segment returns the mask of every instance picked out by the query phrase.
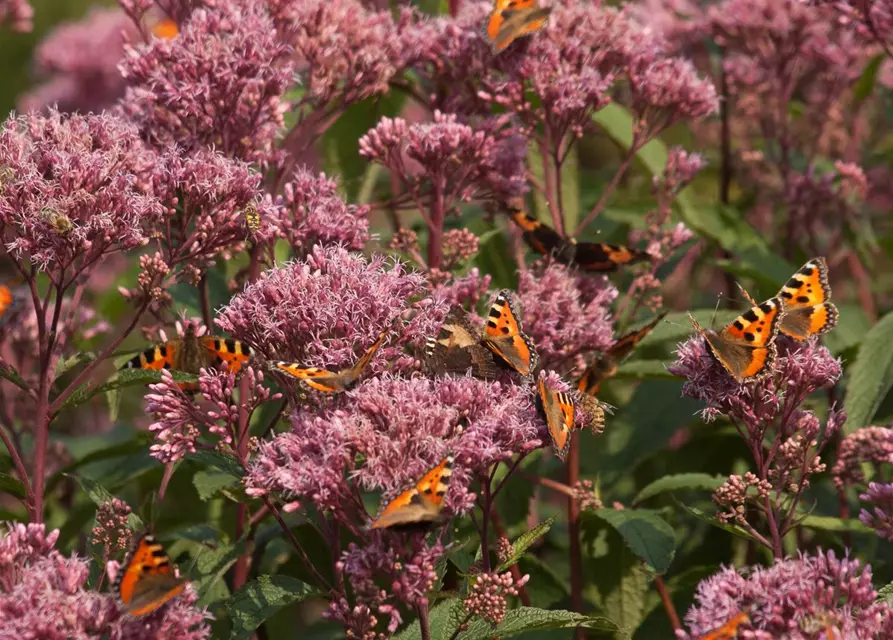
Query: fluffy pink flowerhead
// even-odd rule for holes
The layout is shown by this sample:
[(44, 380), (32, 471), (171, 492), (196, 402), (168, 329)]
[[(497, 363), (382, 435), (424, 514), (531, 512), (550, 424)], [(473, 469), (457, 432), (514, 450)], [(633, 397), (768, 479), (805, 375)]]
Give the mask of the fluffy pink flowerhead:
[(107, 253), (135, 248), (147, 242), (145, 229), (160, 219), (162, 208), (158, 200), (143, 193), (137, 175), (142, 165), (141, 145), (136, 129), (112, 115), (65, 116), (52, 110), (47, 116), (32, 114), (8, 119), (0, 130), (0, 223), (7, 251), (17, 260), (35, 265), (43, 272), (51, 269), (89, 271)]
[(32, 30), (33, 9), (27, 0), (0, 0), (0, 28), (8, 25), (15, 31), (26, 32)]
[(215, 3), (213, 8), (195, 10), (181, 28), (179, 36), (172, 39), (156, 39), (145, 45), (129, 48), (120, 68), (130, 85), (121, 107), (138, 125), (144, 137), (160, 148), (175, 145), (184, 153), (203, 147), (213, 147), (232, 157), (265, 163), (276, 159), (275, 138), (283, 124), (283, 95), (290, 83), (293, 71), (292, 50), (279, 39), (271, 18), (261, 2)]
[(769, 568), (757, 566), (740, 573), (730, 566), (698, 584), (694, 603), (684, 619), (690, 635), (679, 631), (678, 638), (697, 637), (715, 629), (742, 611), (749, 611), (749, 620), (739, 630), (751, 633), (747, 637), (763, 640), (782, 637), (794, 640), (808, 640), (827, 623), (844, 638), (885, 638), (893, 628), (893, 611), (886, 601), (876, 601), (877, 594), (872, 586), (870, 567), (863, 567), (858, 559), (837, 558), (833, 551), (778, 560)]

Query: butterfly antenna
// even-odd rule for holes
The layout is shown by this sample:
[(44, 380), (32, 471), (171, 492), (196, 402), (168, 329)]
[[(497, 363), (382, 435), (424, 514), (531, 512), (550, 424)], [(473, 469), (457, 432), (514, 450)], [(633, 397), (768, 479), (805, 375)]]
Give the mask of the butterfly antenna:
[(715, 320), (721, 300), (722, 300), (722, 294), (718, 294), (716, 303), (710, 324), (711, 330), (715, 325)]

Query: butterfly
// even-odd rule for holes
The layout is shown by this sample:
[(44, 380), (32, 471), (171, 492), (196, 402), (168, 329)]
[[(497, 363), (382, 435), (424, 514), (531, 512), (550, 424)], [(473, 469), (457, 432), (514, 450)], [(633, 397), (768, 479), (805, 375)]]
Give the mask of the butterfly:
[(697, 640), (734, 640), (737, 636), (739, 627), (744, 623), (750, 620), (747, 612), (740, 612), (720, 627), (704, 635), (698, 637)]
[(0, 318), (1, 320), (8, 310), (14, 306), (15, 302), (15, 296), (9, 287), (4, 284), (0, 284)]
[(454, 458), (448, 455), (435, 467), (427, 472), (415, 486), (402, 492), (387, 504), (369, 526), (371, 529), (384, 528), (401, 531), (411, 531), (425, 528), (439, 519), (452, 473)]
[(785, 314), (783, 302), (780, 298), (772, 298), (752, 308), (739, 316), (718, 333), (712, 330), (704, 330), (690, 314), (689, 315), (696, 331), (702, 335), (711, 353), (737, 382), (756, 381), (770, 373), (776, 356), (776, 348), (775, 341), (781, 321)]
[(485, 379), (494, 379), (498, 374), (500, 367), (493, 352), (481, 343), (482, 338), (479, 331), (468, 321), (467, 313), (457, 308), (448, 315), (436, 338), (427, 338), (425, 354), (425, 364), (427, 371), (433, 374), (463, 374), (470, 370), (475, 377)]
[(630, 354), (638, 343), (653, 330), (666, 315), (664, 311), (648, 324), (638, 329), (625, 334), (619, 338), (585, 370), (578, 384), (579, 391), (591, 395), (596, 395), (600, 389), (602, 383), (607, 379), (615, 375), (620, 363)]
[[(777, 295), (785, 304), (785, 314), (779, 326), (781, 332), (799, 341), (803, 341), (814, 335), (820, 335), (828, 332), (837, 325), (839, 313), (837, 307), (830, 301), (831, 291), (828, 279), (828, 268), (824, 257), (818, 257), (809, 261), (800, 268), (782, 288)], [(749, 294), (739, 285), (742, 292), (751, 304), (755, 304)]]
[(484, 27), (485, 34), (491, 45), (494, 54), (504, 50), (517, 38), (534, 33), (544, 27), (551, 11), (550, 7), (542, 8), (538, 6), (536, 0), (495, 0), (493, 9)]
[(511, 292), (502, 289), (497, 295), (489, 311), (482, 343), (511, 368), (524, 376), (528, 376), (535, 369), (538, 362), (538, 357), (531, 339), (521, 332), (519, 312)]
[(575, 407), (567, 393), (556, 391), (545, 384), (545, 378), (541, 376), (537, 381), (538, 396), (540, 407), (544, 415), (551, 438), (554, 452), (561, 461), (565, 460), (570, 446), (571, 436), (574, 426)]
[(280, 361), (272, 362), (275, 369), (295, 378), (302, 380), (305, 384), (311, 388), (324, 393), (338, 393), (348, 390), (356, 383), (371, 360), (384, 341), (390, 330), (389, 328), (381, 333), (377, 340), (365, 353), (356, 364), (349, 368), (334, 372), (316, 367), (310, 367), (302, 368), (299, 364)]
[(143, 534), (137, 538), (135, 545), (123, 564), (116, 580), (114, 587), (126, 611), (134, 616), (143, 616), (156, 610), (183, 591), (187, 581), (177, 576), (174, 566), (161, 544), (150, 534)]
[[(249, 346), (235, 339), (211, 336), (196, 337), (194, 325), (188, 324), (182, 339), (174, 339), (157, 345), (133, 358), (124, 365), (123, 369), (174, 370), (198, 375), (200, 368), (217, 368), (234, 374), (239, 372), (243, 364), (251, 358), (252, 351)], [(194, 390), (198, 388), (198, 383), (184, 382), (177, 385), (183, 390)]]
[(179, 35), (179, 29), (176, 22), (169, 18), (163, 18), (154, 23), (151, 27), (150, 30), (153, 36), (160, 39), (167, 40), (172, 39)]
[(646, 252), (612, 244), (588, 242), (578, 242), (572, 238), (565, 238), (551, 228), (528, 215), (517, 207), (509, 205), (508, 214), (523, 232), (524, 241), (536, 252), (542, 255), (551, 255), (560, 263), (569, 265), (574, 264), (583, 271), (600, 273), (616, 271), (620, 266), (646, 261), (652, 259)]
[(247, 227), (252, 234), (256, 233), (260, 230), (261, 224), (260, 214), (253, 205), (249, 205), (243, 212), (246, 222)]

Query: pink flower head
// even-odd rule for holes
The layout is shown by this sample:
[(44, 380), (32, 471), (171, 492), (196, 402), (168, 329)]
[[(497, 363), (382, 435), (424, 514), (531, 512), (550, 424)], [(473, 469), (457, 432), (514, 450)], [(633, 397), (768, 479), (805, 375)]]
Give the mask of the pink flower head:
[(541, 366), (567, 372), (582, 366), (581, 354), (593, 351), (605, 351), (613, 342), (613, 332), (610, 307), (618, 291), (604, 278), (576, 276), (571, 269), (555, 261), (538, 271), (526, 270), (521, 272), (518, 289), (524, 331), (532, 338), (541, 359)]
[(49, 81), (21, 98), (18, 105), (22, 111), (39, 110), (53, 105), (66, 112), (98, 112), (113, 105), (125, 92), (125, 83), (117, 66), (123, 56), (125, 39), (138, 36), (138, 30), (128, 15), (121, 10), (93, 7), (84, 19), (57, 27), (41, 42), (35, 54), (35, 65), (39, 74), (51, 77)]
[(202, 640), (210, 637), (210, 627), (205, 623), (210, 616), (205, 610), (193, 607), (199, 596), (190, 588), (164, 607), (151, 615), (140, 618), (122, 615), (116, 595), (86, 590), (85, 585), (90, 572), (89, 561), (75, 556), (65, 557), (54, 548), (59, 532), (46, 533), (43, 524), (9, 524), (8, 532), (0, 537), (0, 618), (3, 622), (3, 632), (7, 637), (38, 638), (42, 640), (66, 640), (90, 637), (136, 638), (178, 638), (184, 640)]
[(503, 621), (508, 609), (507, 597), (518, 595), (519, 590), (530, 578), (526, 575), (515, 582), (510, 571), (500, 574), (492, 573), (482, 573), (472, 577), (472, 585), (469, 593), (463, 601), (463, 607), (468, 614), (484, 619), (492, 625), (498, 625)]
[(858, 429), (842, 440), (839, 450), (837, 460), (832, 470), (832, 474), (835, 485), (840, 492), (848, 486), (860, 485), (864, 486), (865, 478), (862, 466), (867, 462), (875, 465), (888, 464), (893, 464), (893, 430), (887, 427), (873, 426)]
[[(370, 371), (379, 371), (388, 363), (398, 369), (413, 366), (414, 360), (406, 356), (401, 345), (408, 343), (420, 349), (429, 335), (433, 335), (447, 313), (447, 304), (424, 296), (424, 276), (409, 271), (399, 262), (387, 267), (387, 258), (377, 253), (369, 260), (338, 246), (315, 246), (303, 260), (272, 269), (233, 298), (217, 317), (216, 323), (232, 335), (247, 342), (271, 359), (301, 362), (303, 366), (315, 366), (335, 370), (352, 366), (361, 355), (360, 350), (373, 344), (382, 332), (393, 326), (392, 331), (369, 365)], [(401, 327), (393, 324), (399, 317), (406, 321)]]
[(343, 243), (348, 249), (361, 250), (369, 239), (368, 206), (347, 205), (338, 193), (337, 182), (323, 174), (314, 175), (304, 168), (297, 170), (284, 188), (284, 195), (277, 202), (279, 210), (279, 227), (283, 236), (302, 254), (307, 252), (313, 245)]
[(283, 95), (291, 80), (293, 65), (291, 48), (279, 40), (271, 17), (259, 2), (215, 3), (215, 8), (197, 9), (181, 27), (179, 36), (173, 39), (156, 39), (145, 45), (127, 48), (127, 55), (120, 68), (130, 85), (121, 107), (138, 125), (143, 135), (160, 149), (176, 144), (182, 154), (203, 147), (214, 147), (230, 157), (266, 163), (276, 158), (275, 138), (283, 124)]
[(770, 567), (752, 567), (740, 573), (730, 566), (698, 584), (694, 604), (684, 618), (691, 638), (697, 637), (715, 629), (742, 611), (747, 611), (749, 619), (741, 628), (749, 630), (751, 637), (761, 640), (784, 637), (794, 640), (807, 640), (815, 636), (810, 630), (828, 622), (844, 638), (883, 638), (892, 628), (893, 609), (884, 600), (876, 601), (877, 594), (872, 586), (870, 566), (862, 567), (859, 560), (846, 557), (839, 560), (832, 550), (826, 553), (819, 551), (815, 556), (806, 555), (778, 560)]
[(31, 31), (33, 25), (32, 22), (34, 12), (27, 0), (0, 0), (0, 27), (9, 25), (13, 31), (26, 32)]
[(7, 251), (17, 259), (36, 265), (42, 271), (75, 269), (81, 274), (89, 272), (106, 253), (138, 247), (148, 241), (144, 229), (160, 219), (162, 209), (157, 199), (143, 194), (136, 176), (142, 165), (141, 144), (134, 127), (111, 115), (64, 116), (54, 110), (45, 116), (34, 114), (8, 119), (0, 131), (0, 165), (5, 173), (0, 194), (0, 218)]
[(866, 493), (861, 494), (860, 498), (871, 510), (863, 508), (860, 513), (859, 518), (866, 525), (874, 529), (878, 536), (887, 540), (893, 541), (893, 484), (871, 482)]

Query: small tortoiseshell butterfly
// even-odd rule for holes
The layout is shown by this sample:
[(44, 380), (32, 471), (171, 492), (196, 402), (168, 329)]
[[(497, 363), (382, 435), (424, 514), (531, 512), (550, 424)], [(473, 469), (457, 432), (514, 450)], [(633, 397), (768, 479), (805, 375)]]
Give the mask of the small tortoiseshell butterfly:
[(383, 343), (390, 330), (389, 328), (381, 333), (375, 343), (371, 346), (354, 366), (335, 372), (316, 367), (310, 367), (302, 368), (299, 364), (280, 361), (272, 362), (275, 369), (300, 380), (309, 387), (321, 392), (334, 394), (345, 391), (352, 387), (358, 380), (374, 355)]
[[(197, 337), (193, 324), (187, 324), (183, 337), (162, 343), (136, 356), (125, 364), (122, 369), (174, 370), (197, 375), (201, 368), (215, 368), (236, 374), (250, 358), (253, 352), (250, 347), (235, 339), (211, 336)], [(182, 390), (194, 390), (198, 388), (198, 383), (177, 383)]]
[(511, 292), (502, 289), (497, 295), (488, 314), (483, 340), (483, 344), (510, 367), (525, 377), (530, 375), (537, 365), (538, 357), (531, 339), (521, 332), (519, 314)]
[(745, 612), (740, 612), (733, 617), (727, 622), (720, 627), (704, 635), (698, 637), (697, 640), (734, 640), (738, 634), (738, 629), (741, 625), (749, 620), (749, 615)]
[[(828, 332), (836, 326), (839, 314), (836, 306), (830, 302), (831, 291), (828, 279), (828, 267), (823, 256), (811, 260), (801, 267), (782, 288), (777, 295), (785, 304), (785, 313), (779, 326), (781, 332), (799, 341), (804, 341), (813, 335), (820, 335)], [(739, 285), (742, 292), (751, 304), (755, 304), (749, 294)]]
[(638, 329), (625, 334), (616, 340), (605, 353), (598, 355), (591, 365), (585, 370), (578, 384), (579, 391), (591, 395), (596, 395), (600, 389), (602, 382), (615, 374), (621, 362), (628, 357), (638, 343), (653, 330), (656, 325), (667, 315), (664, 311), (648, 324)]
[(0, 284), (0, 320), (13, 305), (15, 301), (15, 298), (10, 288), (4, 284)]
[(784, 305), (780, 298), (772, 298), (752, 308), (739, 316), (718, 333), (712, 330), (704, 330), (689, 313), (694, 327), (703, 337), (709, 350), (720, 363), (737, 382), (756, 381), (770, 373), (776, 356), (776, 348), (775, 341), (781, 320), (784, 316)]
[(567, 393), (555, 391), (546, 385), (545, 378), (541, 375), (537, 381), (537, 387), (541, 408), (544, 414), (556, 456), (563, 462), (566, 458), (570, 445), (571, 432), (574, 428), (575, 407), (570, 397)]
[(173, 39), (179, 35), (179, 29), (177, 23), (173, 20), (169, 18), (163, 18), (154, 23), (151, 27), (150, 30), (153, 36), (160, 39), (165, 40)]
[(401, 531), (422, 530), (439, 519), (452, 473), (453, 457), (448, 455), (435, 467), (427, 472), (415, 486), (402, 492), (387, 504), (369, 526), (371, 529), (384, 528)]
[(426, 369), (432, 374), (465, 374), (469, 369), (476, 378), (493, 379), (498, 375), (500, 367), (493, 352), (481, 344), (482, 337), (477, 329), (471, 325), (465, 312), (459, 308), (449, 313), (436, 338), (429, 338), (426, 343), (425, 361)]
[(126, 612), (134, 616), (143, 616), (156, 610), (183, 591), (188, 581), (177, 576), (175, 567), (161, 545), (149, 534), (144, 534), (138, 537), (132, 550), (122, 565), (114, 586)]
[(540, 8), (535, 0), (495, 0), (493, 9), (484, 28), (485, 34), (490, 43), (494, 53), (498, 53), (504, 50), (517, 38), (534, 33), (544, 27), (552, 8)]
[(645, 252), (622, 246), (603, 243), (579, 242), (572, 238), (565, 238), (551, 228), (528, 215), (517, 207), (509, 205), (508, 212), (513, 221), (522, 229), (525, 242), (536, 252), (545, 256), (553, 256), (558, 262), (568, 265), (574, 264), (583, 271), (601, 273), (616, 271), (621, 266), (651, 260), (650, 256)]

